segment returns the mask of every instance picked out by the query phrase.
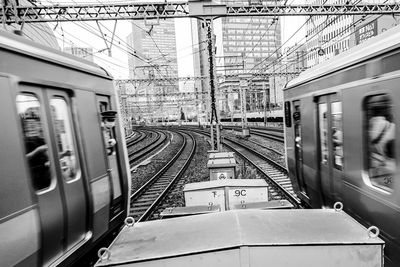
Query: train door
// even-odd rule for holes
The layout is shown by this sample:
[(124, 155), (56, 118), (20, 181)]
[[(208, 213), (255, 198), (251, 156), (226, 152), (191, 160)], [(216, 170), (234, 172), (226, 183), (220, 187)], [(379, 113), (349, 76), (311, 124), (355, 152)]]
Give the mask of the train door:
[[(107, 157), (108, 168), (107, 169), (108, 174), (111, 179), (112, 183), (112, 193), (111, 218), (116, 216), (123, 210), (122, 189), (121, 185), (120, 172), (118, 162), (118, 146), (108, 147), (107, 140), (104, 140)], [(111, 105), (108, 97), (102, 96), (97, 95), (99, 112), (111, 110)], [(104, 123), (102, 122), (103, 134), (108, 136), (106, 137), (108, 138), (116, 140), (115, 127), (108, 129), (103, 125)]]
[(331, 94), (318, 97), (317, 103), (318, 119), (319, 142), (318, 147), (319, 151), (319, 173), (322, 195), (325, 206), (332, 206), (335, 202), (340, 200), (338, 192), (339, 192), (340, 182), (342, 178), (343, 164), (343, 142), (342, 119), (342, 103), (338, 98), (337, 94)]
[(304, 196), (308, 197), (307, 195), (306, 186), (303, 175), (303, 146), (302, 142), (301, 115), (300, 101), (293, 101), (293, 106), (294, 110), (293, 114), (294, 134), (294, 142), (295, 161), (296, 175), (300, 191)]
[(74, 124), (72, 118), (72, 114), (70, 97), (63, 91), (55, 90), (47, 90), (49, 119), (51, 127), (50, 132), (53, 138), (53, 151), (55, 151), (55, 159), (58, 181), (62, 187), (62, 194), (66, 219), (65, 218), (66, 225), (65, 230), (66, 236), (64, 241), (66, 250), (69, 250), (85, 238), (87, 229), (87, 217), (88, 209), (83, 172), (81, 170), (80, 162), (77, 149), (76, 134), (74, 130)]
[(32, 86), (21, 86), (21, 91), (16, 97), (16, 103), (18, 114), (20, 119), (25, 147), (26, 158), (31, 180), (32, 186), (36, 194), (38, 203), (41, 227), (41, 254), (43, 265), (47, 265), (52, 262), (63, 254), (64, 247), (63, 242), (65, 236), (64, 231), (65, 222), (64, 205), (62, 197), (62, 189), (57, 179), (55, 163), (51, 159), (54, 152), (51, 146), (48, 124), (46, 121), (44, 96), (41, 90)]

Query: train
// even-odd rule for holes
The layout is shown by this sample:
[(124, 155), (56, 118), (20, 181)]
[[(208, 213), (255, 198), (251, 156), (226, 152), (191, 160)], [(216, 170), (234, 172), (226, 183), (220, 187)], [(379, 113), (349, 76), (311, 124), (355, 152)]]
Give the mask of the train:
[(1, 266), (70, 266), (110, 235), (118, 231), (123, 223), (129, 209), (130, 179), (125, 138), (119, 115), (120, 111), (117, 94), (112, 77), (108, 72), (93, 63), (32, 42), (21, 36), (0, 31), (0, 120), (2, 124), (0, 149), (1, 153), (0, 168), (2, 172), (0, 182), (0, 235), (1, 239), (0, 252)]
[(287, 84), (284, 90), (284, 109), (287, 164), (291, 180), (296, 193), (305, 205), (314, 208), (332, 207), (333, 203), (339, 201), (343, 203), (345, 211), (365, 226), (375, 225), (380, 229), (381, 237), (385, 242), (385, 266), (400, 266), (400, 230), (398, 226), (400, 221), (400, 128), (400, 91), (398, 87), (400, 83), (400, 27), (397, 26), (306, 71)]
[[(269, 122), (274, 122), (279, 123), (283, 122), (283, 109), (275, 109), (273, 110), (268, 110), (266, 113), (262, 112), (253, 112), (247, 111), (246, 117), (247, 121), (247, 122), (256, 123), (264, 122), (266, 118), (268, 123)], [(221, 122), (241, 122), (242, 118), (240, 112), (234, 114), (232, 118), (232, 116), (224, 115), (222, 115), (220, 119)]]

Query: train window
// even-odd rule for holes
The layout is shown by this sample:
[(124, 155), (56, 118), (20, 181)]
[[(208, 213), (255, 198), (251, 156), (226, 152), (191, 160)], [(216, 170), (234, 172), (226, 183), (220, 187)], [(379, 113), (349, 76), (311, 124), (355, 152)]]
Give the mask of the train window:
[(67, 181), (73, 180), (76, 176), (79, 169), (73, 138), (73, 134), (70, 115), (67, 102), (62, 98), (54, 98), (50, 100), (50, 102), (52, 115), (57, 145), (60, 161), (60, 166), (64, 179)]
[(342, 119), (342, 103), (340, 102), (332, 102), (331, 105), (332, 127), (333, 152), (333, 156), (334, 166), (337, 169), (342, 170), (343, 166), (343, 142)]
[[(109, 108), (111, 108), (108, 97), (103, 96), (99, 96), (99, 109), (102, 115), (102, 128), (106, 151), (107, 156), (108, 170), (107, 170), (111, 178), (113, 186), (113, 195), (112, 212), (113, 216), (121, 211), (122, 203), (121, 197), (122, 193), (122, 187), (120, 177), (120, 170), (118, 164), (119, 159), (118, 152), (118, 147), (116, 142), (115, 127), (116, 114), (112, 112)], [(103, 113), (108, 111), (109, 114)]]
[(290, 102), (288, 101), (286, 101), (284, 106), (285, 110), (285, 123), (286, 127), (291, 127), (291, 117)]
[(395, 125), (392, 116), (392, 102), (388, 95), (384, 94), (367, 97), (365, 102), (366, 122), (367, 134), (366, 138), (367, 142), (367, 155), (368, 171), (371, 184), (374, 186), (387, 191), (393, 191), (393, 179), (396, 168), (395, 157), (395, 147), (394, 143), (395, 133)]
[(52, 177), (48, 153), (48, 148), (46, 140), (44, 136), (44, 130), (42, 121), (43, 117), (41, 111), (41, 106), (37, 97), (32, 94), (19, 94), (16, 99), (17, 108), (21, 121), (23, 131), (23, 135), (26, 152), (26, 156), (28, 163), (32, 180), (33, 187), (37, 191), (46, 189), (50, 186)]
[(328, 163), (328, 152), (329, 154), (328, 145), (328, 135), (327, 137), (328, 132), (327, 107), (328, 109), (327, 103), (320, 103), (319, 106), (319, 119), (320, 125), (319, 129), (320, 133), (320, 144), (321, 150), (320, 148), (321, 153), (320, 157), (321, 159), (321, 163), (327, 165)]
[(301, 191), (305, 193), (306, 191), (306, 186), (303, 175), (303, 149), (301, 130), (301, 122), (300, 105), (300, 101), (294, 101), (293, 103), (294, 111), (293, 115), (294, 125), (294, 134), (295, 140), (294, 138), (295, 146), (295, 154), (296, 162), (295, 160), (296, 168), (296, 175), (299, 185)]

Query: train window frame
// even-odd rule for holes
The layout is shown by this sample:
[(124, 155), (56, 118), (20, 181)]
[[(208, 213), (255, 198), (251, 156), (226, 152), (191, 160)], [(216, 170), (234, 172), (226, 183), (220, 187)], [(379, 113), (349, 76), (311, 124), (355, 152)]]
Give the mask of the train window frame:
[(329, 164), (329, 146), (328, 144), (329, 140), (328, 131), (329, 131), (328, 127), (329, 127), (327, 115), (328, 115), (328, 105), (327, 101), (322, 103), (318, 103), (318, 112), (319, 134), (320, 135), (319, 142), (319, 148), (320, 146), (319, 153), (319, 164), (328, 166)]
[[(77, 146), (77, 137), (75, 132), (70, 102), (63, 96), (59, 95), (52, 95), (50, 99), (49, 98), (49, 103), (54, 134), (54, 139), (56, 143), (56, 147), (58, 155), (58, 167), (60, 168), (61, 174), (63, 178), (66, 183), (71, 183), (76, 181), (81, 178), (81, 168), (80, 163), (79, 152)], [(62, 118), (68, 122), (66, 126), (65, 121), (62, 123), (54, 117), (53, 104), (51, 103), (55, 100), (62, 100), (65, 105), (65, 113), (66, 117)], [(73, 149), (67, 149), (60, 152), (60, 140), (57, 133), (63, 130), (66, 131), (68, 126), (69, 133), (64, 133), (67, 135), (69, 134), (68, 140), (69, 144), (68, 147)], [(66, 176), (66, 171), (69, 170), (73, 175)], [(68, 168), (72, 165), (75, 169)], [(68, 161), (71, 165), (68, 167)], [(64, 160), (62, 159), (67, 158)]]
[[(380, 93), (366, 96), (363, 101), (364, 137), (364, 162), (365, 178), (366, 184), (373, 188), (388, 194), (394, 193), (394, 178), (396, 171), (396, 151), (390, 153), (393, 158), (388, 155), (386, 150), (395, 149), (395, 142), (396, 126), (393, 119), (394, 114), (393, 109), (393, 97), (387, 93)], [(391, 166), (392, 168), (391, 172), (384, 173), (385, 169), (388, 170)], [(384, 142), (388, 139), (389, 140), (385, 145)], [(391, 135), (394, 137), (390, 140)], [(392, 141), (392, 145), (388, 145)], [(379, 173), (376, 175), (372, 174), (374, 173)], [(382, 181), (377, 179), (382, 178)]]
[(285, 126), (289, 128), (292, 127), (291, 112), (291, 105), (290, 101), (285, 101), (284, 107), (285, 117)]
[(296, 160), (295, 161), (295, 168), (296, 178), (298, 182), (300, 191), (307, 197), (307, 185), (304, 178), (304, 169), (303, 140), (302, 132), (301, 111), (301, 101), (299, 100), (292, 101), (293, 111), (293, 123), (294, 145), (294, 151)]
[[(21, 124), (22, 136), (24, 145), (25, 157), (27, 163), (29, 174), (31, 178), (32, 187), (37, 194), (41, 194), (45, 192), (51, 191), (55, 186), (56, 181), (54, 169), (52, 167), (52, 157), (50, 152), (51, 142), (49, 135), (47, 131), (46, 124), (47, 119), (44, 110), (44, 104), (38, 95), (32, 92), (21, 91), (17, 94), (15, 98), (17, 110), (19, 117), (21, 113), (20, 108), (18, 102), (18, 97), (23, 96), (29, 96), (35, 98), (39, 104), (39, 108), (40, 120), (41, 131), (43, 136), (41, 137), (45, 143), (37, 147), (33, 150), (29, 152), (28, 151), (25, 132), (26, 131), (25, 126), (22, 121), (23, 118), (21, 116)], [(45, 150), (41, 149), (34, 153), (32, 156), (35, 156), (42, 153), (46, 152), (48, 161), (43, 165), (48, 168), (48, 180), (45, 187), (36, 188), (34, 178), (35, 174), (32, 172), (30, 160), (27, 156), (42, 146), (46, 146)]]
[[(332, 132), (332, 160), (334, 168), (338, 170), (343, 170), (344, 159), (343, 136), (343, 106), (342, 101), (338, 100), (330, 102), (331, 107), (331, 111), (330, 116), (331, 114)], [(338, 112), (334, 113), (334, 104), (340, 104), (340, 107), (337, 109), (341, 112)], [(336, 119), (338, 115), (340, 116), (340, 120), (336, 120)], [(336, 130), (335, 132), (333, 131)], [(342, 164), (337, 164), (340, 163)]]
[[(118, 141), (115, 139), (117, 138), (116, 125), (111, 128), (107, 128), (102, 121), (103, 118), (100, 118), (101, 129), (103, 136), (103, 141), (107, 170), (108, 175), (112, 184), (112, 205), (111, 210), (113, 215), (111, 216), (116, 216), (122, 206), (123, 184), (122, 178), (121, 159), (119, 153)], [(110, 99), (110, 96), (104, 95), (96, 95), (97, 99), (98, 109), (100, 113), (102, 112), (111, 110), (112, 107)], [(108, 145), (107, 138), (110, 138), (116, 141), (113, 146), (112, 144), (112, 149), (108, 148), (107, 143)]]

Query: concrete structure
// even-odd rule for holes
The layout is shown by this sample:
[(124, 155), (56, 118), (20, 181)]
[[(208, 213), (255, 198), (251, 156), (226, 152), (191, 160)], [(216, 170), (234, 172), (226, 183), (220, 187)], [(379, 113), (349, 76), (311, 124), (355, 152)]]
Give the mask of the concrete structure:
[[(223, 99), (220, 104), (221, 112), (233, 112), (235, 99), (239, 98), (238, 94), (233, 94), (232, 90), (240, 88), (238, 82), (232, 82), (232, 80), (238, 80), (237, 75), (250, 72), (267, 67), (278, 57), (280, 53), (279, 49), (281, 45), (281, 23), (279, 19), (275, 19), (271, 17), (227, 17), (221, 19), (221, 25), (216, 25), (216, 32), (218, 32), (218, 27), (221, 27), (222, 35), (217, 37), (217, 73), (222, 75), (235, 76), (232, 78), (226, 78), (220, 85), (220, 89), (223, 93)], [(251, 111), (262, 110), (264, 106), (264, 91), (269, 95), (270, 84), (268, 79), (263, 78), (250, 83), (246, 93), (246, 108)], [(237, 1), (231, 1), (228, 0), (219, 2), (224, 3), (231, 3), (248, 5), (249, 1), (245, 0)], [(270, 0), (268, 1), (263, 1), (263, 4), (277, 4), (281, 1)]]
[[(307, 42), (307, 67), (311, 67), (317, 64), (327, 60), (340, 53), (390, 28), (399, 24), (400, 17), (388, 15), (383, 16), (379, 15), (371, 16), (344, 16), (313, 16), (308, 22), (306, 26)], [(314, 0), (309, 4), (344, 4), (350, 1), (342, 0)], [(382, 4), (382, 0), (363, 0), (359, 4)]]
[[(132, 33), (127, 37), (128, 49), (130, 51), (128, 55), (129, 73), (130, 78), (142, 79), (165, 78), (166, 81), (158, 82), (139, 83), (135, 85), (135, 93), (144, 94), (166, 94), (178, 91), (178, 82), (167, 80), (170, 77), (178, 77), (178, 71), (174, 20), (164, 20), (160, 21), (154, 20), (146, 20), (142, 21), (135, 21), (132, 25)], [(134, 99), (138, 102), (136, 114), (141, 114), (146, 117), (152, 117), (156, 120), (168, 117), (178, 113), (177, 108), (179, 106), (174, 104), (168, 107), (161, 104), (163, 101), (163, 96), (151, 97), (150, 96), (143, 99)]]
[[(191, 19), (192, 38), (193, 48), (194, 77), (209, 76), (209, 67), (207, 45), (207, 29), (205, 24), (203, 21), (196, 19)], [(208, 95), (207, 93), (209, 89), (209, 79), (204, 79), (195, 81), (195, 91), (198, 95), (197, 99), (198, 99), (197, 105), (198, 109), (198, 116), (201, 121), (206, 120), (207, 116), (207, 112), (209, 109)]]

